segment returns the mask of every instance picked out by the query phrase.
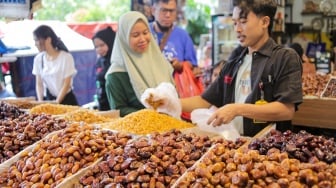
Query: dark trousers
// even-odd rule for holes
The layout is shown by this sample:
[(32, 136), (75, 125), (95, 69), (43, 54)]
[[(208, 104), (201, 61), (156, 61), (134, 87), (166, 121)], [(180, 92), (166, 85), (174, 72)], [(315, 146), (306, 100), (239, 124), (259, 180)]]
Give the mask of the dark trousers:
[[(78, 105), (78, 103), (76, 98), (72, 90), (71, 91), (67, 93), (63, 100), (60, 104), (71, 105)], [(51, 94), (47, 88), (47, 97), (46, 95), (45, 100), (56, 100), (56, 97)]]

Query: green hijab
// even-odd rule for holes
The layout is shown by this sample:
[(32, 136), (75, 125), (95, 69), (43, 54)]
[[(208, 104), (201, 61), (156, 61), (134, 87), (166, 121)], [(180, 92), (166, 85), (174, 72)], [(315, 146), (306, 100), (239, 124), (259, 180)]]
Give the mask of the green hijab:
[(140, 100), (143, 93), (147, 88), (154, 88), (163, 82), (167, 82), (171, 83), (175, 85), (172, 77), (173, 69), (169, 62), (165, 58), (159, 48), (153, 36), (151, 34), (151, 39), (147, 50), (143, 53), (138, 53), (132, 50), (129, 45), (129, 41), (131, 29), (138, 20), (142, 20), (147, 26), (150, 32), (149, 24), (146, 17), (142, 13), (135, 11), (131, 11), (122, 15), (119, 20), (114, 46), (111, 57), (111, 65), (106, 75), (116, 72), (128, 72), (130, 79), (132, 85), (138, 99)]

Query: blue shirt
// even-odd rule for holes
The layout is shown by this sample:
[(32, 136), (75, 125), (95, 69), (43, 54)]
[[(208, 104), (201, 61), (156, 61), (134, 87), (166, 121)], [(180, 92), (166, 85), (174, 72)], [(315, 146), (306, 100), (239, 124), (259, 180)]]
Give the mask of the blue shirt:
[[(196, 53), (193, 42), (191, 38), (187, 32), (183, 29), (176, 26), (174, 26), (172, 31), (171, 32), (166, 44), (163, 50), (162, 49), (163, 53), (167, 60), (172, 60), (170, 59), (176, 58), (181, 62), (185, 61), (189, 61), (193, 64), (191, 65), (197, 66), (197, 60)], [(158, 43), (159, 45), (164, 33), (162, 32), (157, 32), (154, 30), (153, 23), (151, 23), (150, 26), (151, 31), (154, 37)]]

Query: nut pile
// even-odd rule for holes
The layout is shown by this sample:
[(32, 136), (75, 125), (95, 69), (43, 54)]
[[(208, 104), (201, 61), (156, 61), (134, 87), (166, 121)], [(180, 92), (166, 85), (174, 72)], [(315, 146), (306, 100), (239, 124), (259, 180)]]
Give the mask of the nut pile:
[(0, 122), (0, 163), (2, 163), (24, 149), (28, 146), (34, 144), (36, 141), (40, 140), (50, 133), (57, 130), (64, 129), (67, 125), (66, 120), (52, 118), (50, 115), (38, 115), (24, 114), (14, 119), (1, 119)]
[(258, 138), (252, 141), (249, 145), (249, 149), (258, 150), (262, 154), (266, 154), (268, 150), (272, 148), (276, 148), (283, 152), (288, 152), (289, 157), (298, 159), (302, 162), (306, 162), (314, 160), (316, 158), (327, 163), (331, 163), (336, 162), (336, 143), (333, 138), (327, 138), (323, 136), (316, 136), (309, 133), (303, 130), (298, 133), (294, 133), (289, 130), (283, 133), (276, 130), (271, 130), (266, 136), (262, 138)]
[(322, 96), (323, 97), (325, 97), (336, 98), (336, 78), (331, 78), (328, 83)]
[(302, 79), (303, 95), (306, 96), (315, 96), (320, 97), (327, 83), (330, 78), (330, 75), (321, 75), (317, 74), (315, 75), (311, 75), (303, 76)]
[(112, 119), (99, 115), (95, 114), (94, 111), (86, 109), (77, 109), (79, 110), (72, 111), (64, 115), (63, 118), (69, 121), (82, 122), (89, 123), (87, 124), (96, 123), (105, 123), (111, 121)]
[(45, 103), (47, 104), (41, 104), (36, 106), (32, 108), (31, 108), (29, 112), (32, 114), (41, 114), (43, 113), (51, 115), (60, 115), (65, 114), (71, 112), (80, 108), (79, 106), (66, 105), (60, 104), (51, 104)]
[(61, 183), (63, 179), (72, 175), (82, 168), (86, 167), (93, 163), (105, 153), (110, 150), (112, 150), (116, 147), (123, 146), (132, 137), (128, 135), (105, 130), (98, 130), (91, 126), (84, 124), (75, 123), (58, 132), (47, 137), (39, 142), (37, 142), (31, 151), (24, 150), (20, 159), (0, 174), (0, 183), (1, 187), (10, 187), (14, 188), (23, 187), (42, 187), (46, 188), (50, 187), (54, 187)]
[(140, 137), (129, 142), (124, 149), (120, 148), (113, 150), (104, 157), (103, 161), (88, 171), (84, 176), (80, 178), (80, 183), (74, 186), (75, 188), (88, 187), (155, 187), (160, 188), (172, 186), (177, 179), (189, 168), (197, 161), (201, 158), (206, 151), (215, 143), (221, 143), (229, 147), (239, 147), (244, 142), (239, 142), (235, 143), (221, 139), (213, 140), (206, 136), (198, 136), (194, 134), (184, 134), (177, 130), (172, 130), (162, 134), (153, 134), (148, 137)]
[(127, 116), (118, 119), (110, 123), (102, 124), (102, 127), (115, 130), (136, 134), (140, 135), (144, 135), (156, 132), (160, 132), (160, 133), (174, 129), (182, 129), (186, 128), (195, 127), (193, 124), (174, 118), (168, 115), (159, 113), (153, 110), (148, 109), (145, 109), (129, 114)]
[(21, 109), (29, 109), (37, 105), (38, 104), (33, 104), (33, 102), (28, 100), (6, 100), (5, 102), (12, 105), (16, 106)]
[(12, 119), (16, 118), (25, 113), (25, 112), (21, 110), (16, 106), (3, 101), (0, 101), (0, 120), (7, 119)]
[(289, 159), (286, 153), (274, 148), (269, 150), (266, 155), (259, 155), (258, 151), (254, 150), (233, 150), (225, 147), (220, 144), (218, 144), (206, 154), (197, 165), (187, 171), (182, 178), (177, 181), (174, 187), (184, 188), (187, 187), (193, 188), (212, 187), (242, 187), (240, 188), (253, 187), (257, 188), (266, 187), (273, 187), (277, 188), (284, 187), (294, 188), (301, 187), (333, 187), (336, 183), (336, 164), (328, 165), (326, 163), (319, 161), (315, 161), (312, 163), (302, 163), (296, 159)]

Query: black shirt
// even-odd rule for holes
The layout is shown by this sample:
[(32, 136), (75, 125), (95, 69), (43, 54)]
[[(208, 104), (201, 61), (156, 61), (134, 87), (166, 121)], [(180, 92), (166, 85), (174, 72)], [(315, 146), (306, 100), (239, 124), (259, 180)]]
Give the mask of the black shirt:
[[(300, 58), (294, 50), (282, 47), (276, 43), (271, 37), (260, 49), (252, 54), (251, 81), (251, 92), (245, 102), (253, 104), (260, 99), (261, 94), (259, 84), (261, 82), (263, 83), (263, 87), (265, 99), (268, 102), (278, 101), (284, 103), (294, 103), (296, 107), (303, 101), (302, 88), (302, 67)], [(245, 47), (238, 46), (232, 53), (228, 61), (223, 68), (219, 76), (215, 82), (209, 86), (207, 90), (202, 94), (202, 98), (214, 105), (218, 107), (224, 106), (225, 104), (234, 103), (236, 75), (245, 55), (249, 50)], [(244, 116), (244, 136), (253, 136), (263, 129), (263, 128), (271, 122), (263, 124), (254, 124), (252, 119), (246, 118)], [(284, 122), (276, 122), (277, 126), (277, 129), (282, 130), (290, 129), (291, 127), (290, 121)]]

